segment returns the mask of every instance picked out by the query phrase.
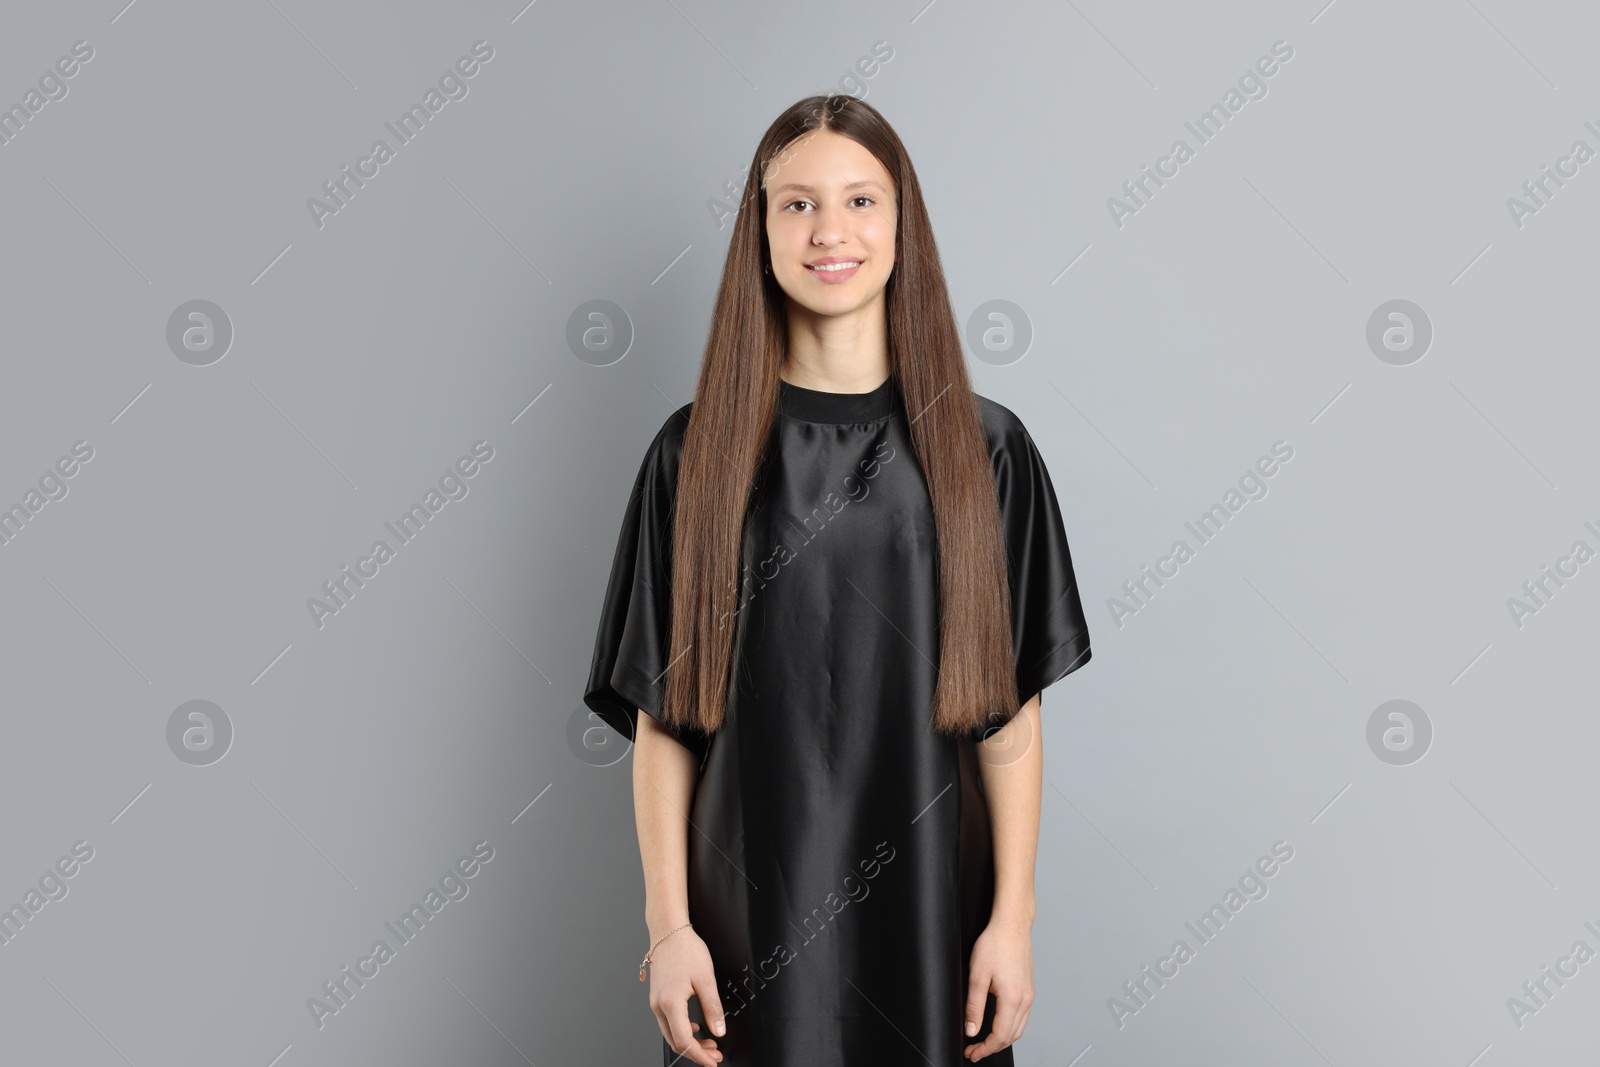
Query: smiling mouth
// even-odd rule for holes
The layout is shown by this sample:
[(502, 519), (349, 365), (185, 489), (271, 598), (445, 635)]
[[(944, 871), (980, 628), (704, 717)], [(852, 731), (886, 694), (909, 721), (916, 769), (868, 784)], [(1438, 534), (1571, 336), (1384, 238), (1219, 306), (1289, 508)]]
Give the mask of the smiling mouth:
[(821, 265), (807, 265), (807, 269), (824, 273), (830, 273), (852, 269), (861, 265), (861, 261), (851, 261), (849, 262)]

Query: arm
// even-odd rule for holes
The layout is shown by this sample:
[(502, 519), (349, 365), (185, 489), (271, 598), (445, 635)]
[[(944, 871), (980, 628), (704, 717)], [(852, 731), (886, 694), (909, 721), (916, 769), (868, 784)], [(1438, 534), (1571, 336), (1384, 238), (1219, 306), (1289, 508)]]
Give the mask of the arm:
[(633, 768), (634, 808), (645, 883), (646, 917), (651, 943), (689, 920), (687, 902), (687, 813), (690, 808), (695, 775), (692, 754), (648, 713), (638, 712)]
[(1033, 999), (1031, 929), (1036, 911), (1034, 880), (1041, 806), (1043, 759), (1039, 694), (1033, 695), (1008, 724), (979, 746), (979, 772), (989, 808), (995, 870), (995, 895), (989, 923), (973, 948), (966, 1013), (968, 1037), (974, 1036), (982, 1020), (987, 994), (992, 991), (998, 999), (991, 1034), (980, 1044), (969, 1046), (969, 1058), (980, 1059), (1015, 1042), (1025, 1027)]
[(646, 919), (651, 945), (666, 937), (650, 955), (650, 1002), (664, 1038), (689, 1061), (710, 1067), (722, 1059), (711, 1038), (693, 1039), (687, 1004), (690, 994), (698, 995), (705, 1016), (717, 1034), (724, 1033), (723, 1014), (715, 989), (714, 971), (708, 950), (692, 927), (671, 932), (689, 921), (687, 898), (687, 850), (688, 818), (697, 772), (693, 754), (653, 717), (640, 710), (637, 719), (633, 772), (635, 817), (646, 891)]
[(1003, 752), (1021, 751), (1018, 758), (979, 759), (980, 776), (988, 802), (993, 843), (996, 882), (991, 921), (1014, 923), (1030, 929), (1035, 916), (1034, 880), (1041, 807), (1043, 760), (1039, 694), (1035, 694), (1012, 720), (985, 744), (998, 744)]

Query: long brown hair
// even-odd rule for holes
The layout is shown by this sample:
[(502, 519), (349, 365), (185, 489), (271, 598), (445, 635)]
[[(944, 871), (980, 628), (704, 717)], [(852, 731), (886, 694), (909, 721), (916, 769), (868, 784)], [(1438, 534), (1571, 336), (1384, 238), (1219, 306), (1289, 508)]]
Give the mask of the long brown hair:
[(828, 129), (860, 143), (880, 161), (894, 181), (898, 256), (885, 288), (889, 371), (909, 417), (913, 450), (928, 485), (937, 534), (941, 629), (931, 725), (951, 737), (1017, 711), (1020, 703), (1015, 679), (1005, 547), (986, 439), (919, 181), (901, 140), (877, 110), (855, 96), (815, 96), (803, 98), (780, 115), (761, 138), (750, 167), (719, 286), (680, 461), (673, 532), (670, 656), (663, 705), (665, 721), (711, 732), (720, 727), (730, 693), (731, 661), (744, 521), (774, 422), (787, 331), (785, 292), (763, 266), (771, 261), (766, 234), (766, 180), (783, 150), (811, 131)]

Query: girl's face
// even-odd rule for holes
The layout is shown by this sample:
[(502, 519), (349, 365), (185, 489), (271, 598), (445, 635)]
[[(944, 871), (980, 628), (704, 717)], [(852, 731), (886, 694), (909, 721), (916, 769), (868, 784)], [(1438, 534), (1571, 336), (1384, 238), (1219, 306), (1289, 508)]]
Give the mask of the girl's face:
[[(890, 175), (874, 155), (854, 140), (826, 129), (808, 132), (783, 150), (765, 174), (767, 206), (766, 228), (774, 276), (789, 299), (818, 316), (847, 316), (884, 299), (884, 289), (895, 262), (897, 205)], [(833, 270), (819, 269), (828, 264), (836, 265)]]

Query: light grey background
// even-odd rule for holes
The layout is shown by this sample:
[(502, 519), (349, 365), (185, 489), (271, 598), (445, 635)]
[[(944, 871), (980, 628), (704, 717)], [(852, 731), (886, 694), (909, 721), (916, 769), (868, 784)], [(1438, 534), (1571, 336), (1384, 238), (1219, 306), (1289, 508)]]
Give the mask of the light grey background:
[[(1019, 1064), (1553, 1064), (1600, 1052), (1600, 962), (1590, 961), (1519, 1028), (1506, 1002), (1600, 924), (1592, 667), (1600, 564), (1590, 562), (1519, 628), (1506, 602), (1600, 523), (1594, 455), (1596, 161), (1518, 227), (1506, 202), (1600, 123), (1595, 11), (1582, 3), (1037, 4), (421, 3), (112, 3), (9, 6), (0, 35), (0, 103), (15, 103), (80, 39), (95, 55), (0, 153), (5, 201), (0, 504), (17, 503), (78, 440), (94, 454), (0, 553), (5, 773), (0, 905), (16, 903), (79, 840), (94, 854), (0, 951), (0, 1059), (90, 1065), (649, 1064), (660, 1040), (635, 971), (646, 944), (627, 755), (576, 721), (619, 521), (644, 446), (691, 390), (729, 232), (712, 211), (772, 117), (802, 94), (844, 87), (877, 104), (904, 137), (922, 180), (963, 329), (994, 299), (1014, 303), (1033, 335), (1029, 351), (971, 352), (976, 389), (1018, 413), (1045, 454), (1065, 513), (1094, 643), (1093, 664), (1047, 692), (1033, 1012)], [(495, 51), (455, 99), (320, 230), (305, 205), (481, 39)], [(495, 451), (454, 501), (320, 629), (306, 605), (479, 440)], [(319, 1029), (307, 1004), (479, 840), (495, 851), (454, 900)], [(1107, 604), (1280, 439), (1295, 453), (1211, 542), (1120, 628)], [(1281, 39), (1294, 56), (1120, 228), (1107, 206)], [(1393, 366), (1368, 347), (1367, 320), (1392, 299), (1420, 306), (1435, 335), (1422, 359)], [(220, 361), (191, 366), (168, 347), (168, 318), (202, 298), (220, 306), (235, 335)], [(224, 759), (195, 767), (168, 745), (168, 720), (192, 699), (220, 706), (234, 732)], [(1394, 698), (1415, 702), (1432, 726), (1424, 758), (1394, 766), (1367, 741), (1372, 713)], [(1279, 840), (1294, 854), (1208, 945), (1186, 930)], [(580, 358), (566, 340), (573, 313), (595, 299), (623, 309), (628, 351)], [(1182, 937), (1196, 956), (1119, 1028), (1107, 1003)], [(894, 54), (868, 78), (840, 81), (882, 40)]]

